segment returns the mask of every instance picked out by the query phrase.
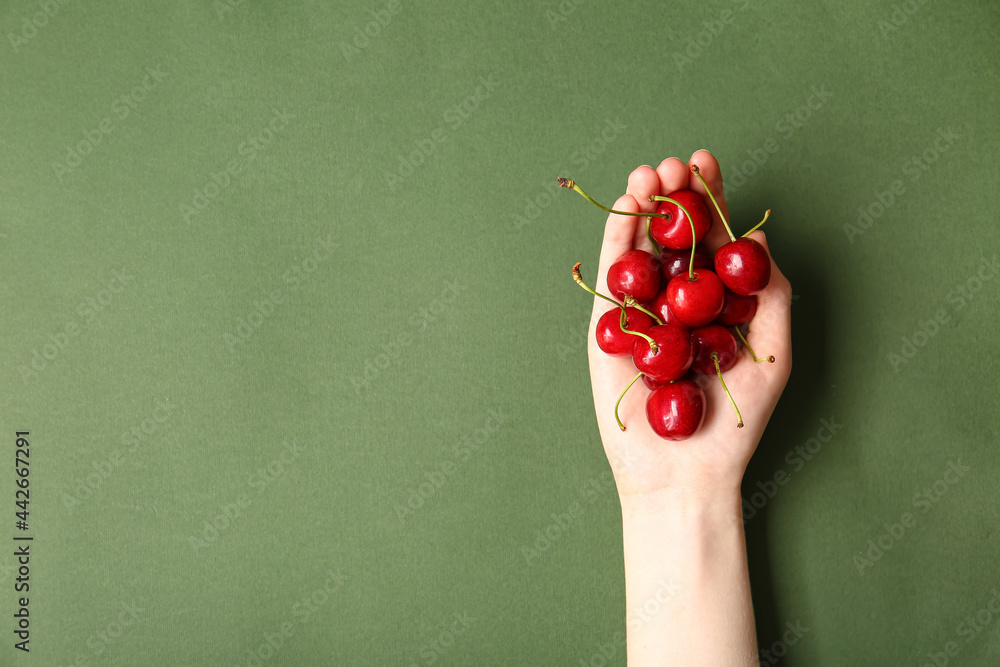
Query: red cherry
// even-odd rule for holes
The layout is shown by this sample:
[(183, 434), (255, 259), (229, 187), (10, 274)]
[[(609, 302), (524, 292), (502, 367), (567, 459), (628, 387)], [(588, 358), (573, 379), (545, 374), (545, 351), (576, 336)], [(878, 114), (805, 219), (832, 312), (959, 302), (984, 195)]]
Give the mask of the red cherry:
[(726, 288), (725, 293), (723, 310), (717, 319), (717, 323), (726, 326), (732, 326), (747, 323), (751, 321), (756, 313), (757, 305), (757, 297), (740, 295)]
[[(664, 281), (668, 282), (677, 275), (688, 272), (690, 263), (690, 247), (686, 250), (676, 250), (668, 248), (662, 249), (660, 256), (661, 271)], [(695, 252), (694, 269), (702, 268), (712, 270), (714, 266), (711, 255), (706, 252), (699, 250)]]
[[(670, 215), (669, 219), (654, 216), (650, 222), (650, 234), (656, 242), (668, 248), (682, 250), (686, 248), (690, 251), (693, 244), (691, 236), (691, 223), (682, 209), (672, 202), (662, 201), (658, 207), (656, 213)], [(666, 195), (683, 205), (691, 215), (698, 241), (704, 238), (710, 228), (712, 220), (705, 202), (697, 192), (689, 189), (682, 189)]]
[(682, 380), (654, 389), (647, 398), (646, 407), (647, 420), (655, 433), (663, 438), (676, 441), (688, 438), (698, 430), (704, 421), (706, 400), (703, 390), (694, 382), (687, 380)]
[(609, 268), (607, 279), (608, 286), (614, 296), (624, 301), (625, 295), (631, 295), (639, 302), (648, 302), (654, 298), (659, 290), (660, 280), (660, 272), (657, 259), (649, 253), (641, 250), (633, 250), (623, 253)]
[(679, 320), (675, 314), (671, 311), (667, 302), (667, 290), (662, 290), (653, 301), (648, 304), (647, 308), (661, 319), (665, 325), (670, 324), (686, 328), (690, 328)]
[[(596, 329), (596, 337), (598, 345), (602, 351), (613, 356), (631, 356), (636, 337), (621, 330), (620, 324), (621, 310), (616, 307), (607, 312), (599, 319)], [(631, 307), (626, 307), (626, 327), (630, 330), (645, 333), (655, 325), (653, 319), (643, 312)]]
[(716, 375), (715, 365), (711, 355), (715, 354), (719, 362), (719, 372), (726, 372), (736, 363), (738, 350), (736, 339), (730, 330), (723, 326), (717, 325), (711, 325), (695, 329), (691, 332), (691, 336), (695, 352), (695, 358), (691, 368), (696, 373), (704, 375)]
[(659, 381), (653, 380), (647, 376), (643, 374), (642, 377), (644, 383), (650, 390), (655, 389), (659, 387), (664, 386), (670, 383), (670, 381)]
[(747, 296), (756, 294), (764, 289), (769, 283), (771, 267), (769, 255), (762, 245), (750, 238), (741, 237), (720, 247), (716, 252), (714, 262), (715, 269), (719, 277), (726, 286), (735, 293)]
[(646, 333), (657, 344), (657, 352), (652, 352), (649, 342), (643, 338), (636, 337), (633, 350), (633, 359), (636, 369), (656, 381), (669, 381), (682, 377), (690, 367), (694, 357), (693, 345), (686, 329), (675, 325), (652, 326)]
[(724, 305), (724, 285), (716, 274), (706, 269), (698, 269), (693, 272), (693, 278), (689, 278), (688, 274), (682, 274), (671, 279), (667, 286), (667, 301), (670, 309), (682, 322), (690, 327), (699, 327), (707, 325), (718, 317)]

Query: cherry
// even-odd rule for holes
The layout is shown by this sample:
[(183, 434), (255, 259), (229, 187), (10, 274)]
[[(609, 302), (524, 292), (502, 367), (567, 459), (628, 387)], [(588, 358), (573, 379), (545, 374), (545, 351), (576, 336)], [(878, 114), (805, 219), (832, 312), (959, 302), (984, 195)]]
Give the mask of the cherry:
[[(623, 331), (621, 325), (621, 309), (612, 309), (600, 317), (596, 329), (596, 337), (598, 345), (602, 351), (613, 356), (631, 356), (634, 345), (635, 336)], [(645, 333), (654, 326), (654, 321), (648, 314), (627, 306), (625, 327), (631, 331)]]
[(671, 279), (667, 286), (667, 302), (670, 309), (680, 321), (690, 327), (699, 327), (707, 325), (718, 317), (724, 305), (724, 285), (716, 274), (706, 269), (693, 270), (687, 275), (682, 274)]
[[(644, 325), (644, 321), (636, 317), (642, 315), (650, 321), (647, 330), (652, 327), (654, 321), (658, 324), (662, 324), (657, 317), (634, 302), (633, 297), (628, 297), (630, 305), (634, 304), (636, 308), (628, 308), (620, 303), (590, 288), (583, 279), (580, 270), (581, 263), (577, 261), (572, 270), (573, 278), (584, 290), (613, 304), (617, 309), (604, 314), (600, 319), (596, 328), (596, 335), (600, 348), (610, 354), (616, 354), (604, 348), (602, 340), (612, 349), (616, 348), (618, 344), (625, 345), (624, 341), (631, 337), (639, 337), (644, 339), (655, 354), (657, 350), (656, 343), (641, 330)], [(636, 330), (628, 329), (628, 323), (629, 311), (634, 312), (633, 321), (636, 325)], [(612, 313), (617, 314), (618, 332), (614, 332), (613, 325), (614, 319)], [(624, 338), (618, 339), (619, 334)]]
[(757, 305), (757, 297), (740, 295), (726, 288), (725, 293), (723, 310), (717, 319), (717, 323), (726, 326), (732, 326), (747, 323), (751, 321), (756, 313)]
[(716, 251), (714, 262), (715, 271), (724, 284), (732, 291), (745, 296), (757, 294), (767, 286), (770, 276), (770, 259), (765, 249), (760, 244), (745, 236), (765, 224), (772, 210), (767, 210), (762, 221), (738, 239), (734, 236), (726, 218), (697, 165), (691, 165), (690, 170), (698, 177), (716, 209), (731, 240)]
[(665, 385), (670, 384), (670, 381), (659, 381), (653, 380), (643, 373), (642, 378), (644, 383), (648, 388), (652, 390)]
[(694, 346), (695, 356), (691, 370), (698, 374), (707, 375), (716, 374), (716, 369), (712, 354), (718, 359), (721, 373), (727, 371), (737, 362), (738, 346), (732, 331), (720, 325), (710, 325), (695, 329), (691, 333), (691, 338)]
[(648, 308), (652, 312), (661, 320), (663, 324), (670, 324), (687, 328), (689, 327), (679, 320), (675, 314), (671, 311), (667, 302), (667, 290), (662, 290), (653, 301), (648, 304)]
[(660, 382), (674, 380), (681, 377), (690, 367), (694, 358), (694, 350), (690, 336), (685, 328), (673, 325), (661, 325), (650, 328), (645, 335), (655, 341), (656, 349), (651, 349), (650, 343), (644, 338), (636, 339), (633, 350), (633, 361), (637, 370), (646, 375), (652, 380)]
[(663, 438), (676, 441), (686, 439), (695, 433), (704, 421), (706, 400), (703, 390), (694, 382), (687, 380), (680, 380), (653, 390), (647, 398), (646, 407), (647, 420), (655, 433)]
[[(677, 275), (688, 272), (690, 264), (690, 250), (679, 250), (664, 248), (660, 254), (660, 263), (663, 280), (668, 282)], [(714, 264), (712, 258), (706, 251), (696, 251), (693, 264), (694, 268), (714, 269)]]
[(735, 293), (746, 296), (755, 295), (764, 289), (769, 283), (771, 269), (769, 256), (763, 246), (752, 239), (742, 237), (720, 247), (716, 252), (714, 262), (716, 272), (724, 284)]
[[(690, 248), (693, 244), (691, 227), (693, 222), (696, 238), (695, 243), (704, 238), (710, 228), (712, 220), (703, 198), (695, 190), (683, 189), (670, 193), (666, 198), (653, 196), (652, 200), (661, 202), (657, 208), (657, 213), (666, 215), (666, 218), (657, 217), (650, 219), (649, 230), (651, 238), (656, 242), (668, 248), (680, 250)], [(691, 216), (690, 222), (687, 213)]]
[(657, 259), (648, 252), (641, 250), (630, 250), (621, 255), (609, 268), (607, 279), (608, 286), (614, 296), (624, 300), (628, 294), (640, 302), (648, 302), (655, 298), (659, 290), (660, 282), (660, 271)]

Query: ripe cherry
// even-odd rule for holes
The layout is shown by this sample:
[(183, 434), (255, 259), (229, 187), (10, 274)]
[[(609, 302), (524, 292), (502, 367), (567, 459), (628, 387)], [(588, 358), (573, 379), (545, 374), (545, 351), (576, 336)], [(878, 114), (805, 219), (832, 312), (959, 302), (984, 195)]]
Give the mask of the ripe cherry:
[(667, 302), (667, 292), (664, 288), (653, 301), (648, 304), (648, 308), (652, 312), (661, 320), (663, 324), (671, 324), (688, 328), (684, 323), (679, 320), (675, 314), (671, 311)]
[(633, 361), (637, 370), (658, 382), (674, 380), (683, 376), (691, 366), (694, 358), (694, 350), (688, 331), (682, 327), (671, 325), (653, 326), (645, 335), (654, 340), (657, 348), (654, 352), (646, 339), (637, 339), (634, 344), (633, 353)]
[[(668, 282), (677, 275), (688, 272), (690, 264), (691, 253), (689, 248), (685, 250), (676, 250), (665, 247), (660, 254), (660, 265), (664, 282)], [(695, 253), (693, 265), (695, 269), (703, 268), (711, 270), (715, 267), (712, 258), (708, 253), (700, 250)]]
[[(655, 217), (650, 220), (649, 232), (653, 240), (668, 248), (680, 250), (689, 249), (692, 245), (692, 221), (694, 226), (697, 242), (703, 239), (709, 230), (712, 222), (712, 218), (701, 195), (691, 189), (683, 189), (671, 193), (666, 197), (653, 197), (653, 201), (661, 201), (656, 212), (669, 217)], [(692, 216), (690, 222), (685, 210)]]
[[(613, 356), (631, 356), (634, 345), (635, 336), (627, 333), (621, 329), (621, 311), (619, 307), (608, 311), (599, 319), (596, 329), (596, 337), (598, 345), (602, 351)], [(654, 326), (654, 322), (650, 316), (634, 308), (626, 307), (626, 328), (630, 330), (645, 333)]]
[(720, 247), (715, 253), (714, 265), (718, 276), (729, 289), (738, 294), (746, 296), (755, 295), (764, 289), (769, 283), (771, 269), (769, 256), (763, 246), (752, 239), (742, 237)]
[(725, 293), (723, 309), (716, 321), (723, 326), (732, 326), (747, 323), (751, 321), (756, 313), (757, 305), (757, 297), (740, 295), (726, 288)]
[(654, 432), (662, 438), (676, 441), (686, 439), (695, 433), (704, 421), (706, 400), (703, 390), (694, 382), (687, 380), (680, 380), (653, 390), (647, 399), (646, 406), (647, 419)]
[(718, 249), (715, 254), (714, 263), (715, 271), (726, 287), (738, 294), (747, 296), (757, 294), (767, 286), (770, 276), (770, 259), (765, 249), (760, 244), (745, 236), (764, 224), (772, 211), (767, 210), (762, 221), (738, 239), (734, 235), (722, 210), (708, 186), (697, 165), (691, 165), (690, 170), (698, 177), (715, 207), (731, 241)]
[(670, 309), (680, 321), (690, 327), (699, 327), (707, 325), (718, 317), (724, 305), (724, 285), (716, 274), (706, 269), (699, 269), (674, 277), (667, 285), (667, 302)]
[(642, 250), (630, 250), (621, 255), (609, 268), (607, 279), (608, 286), (614, 296), (623, 300), (629, 294), (640, 302), (648, 302), (654, 299), (659, 291), (660, 281), (660, 271), (657, 259), (649, 253)]
[(643, 373), (642, 378), (644, 383), (648, 388), (652, 390), (665, 385), (670, 384), (670, 381), (659, 381), (653, 380)]
[(691, 368), (696, 373), (704, 375), (711, 375), (716, 374), (716, 369), (712, 354), (717, 356), (721, 373), (727, 371), (736, 363), (738, 351), (738, 345), (732, 332), (725, 327), (718, 325), (711, 325), (695, 329), (691, 332), (691, 336), (695, 352), (695, 358)]
[(695, 360), (692, 365), (692, 370), (696, 373), (705, 375), (714, 374), (718, 375), (720, 383), (731, 404), (736, 412), (738, 419), (737, 427), (742, 428), (744, 424), (739, 410), (722, 376), (723, 372), (730, 369), (736, 362), (738, 351), (736, 340), (732, 332), (724, 327), (717, 325), (711, 325), (706, 327), (695, 329), (692, 333), (692, 340), (695, 347)]

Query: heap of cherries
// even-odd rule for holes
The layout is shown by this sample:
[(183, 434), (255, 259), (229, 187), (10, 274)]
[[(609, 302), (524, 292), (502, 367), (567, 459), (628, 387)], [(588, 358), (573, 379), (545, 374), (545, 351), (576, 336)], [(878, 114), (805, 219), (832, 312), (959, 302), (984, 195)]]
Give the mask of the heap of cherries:
[(741, 344), (746, 347), (754, 362), (774, 362), (774, 357), (758, 358), (746, 341), (745, 329), (757, 311), (757, 294), (769, 285), (771, 267), (768, 252), (747, 235), (765, 223), (771, 211), (767, 210), (762, 221), (740, 238), (735, 238), (723, 213), (696, 164), (689, 169), (701, 180), (731, 240), (713, 254), (698, 246), (710, 230), (713, 221), (702, 195), (688, 188), (664, 196), (652, 196), (649, 201), (660, 202), (655, 213), (637, 213), (613, 210), (594, 201), (572, 179), (558, 178), (559, 185), (575, 190), (590, 202), (609, 213), (647, 217), (647, 234), (655, 250), (661, 246), (658, 257), (643, 250), (629, 250), (610, 266), (606, 281), (614, 299), (598, 293), (584, 283), (577, 263), (573, 268), (573, 279), (587, 291), (618, 306), (600, 317), (595, 331), (599, 349), (612, 356), (631, 356), (638, 373), (624, 390), (615, 405), (615, 417), (621, 430), (626, 430), (617, 413), (624, 394), (640, 377), (651, 390), (646, 402), (646, 416), (651, 427), (660, 437), (672, 440), (685, 440), (699, 429), (705, 417), (706, 397), (701, 387), (692, 380), (693, 375), (717, 375), (738, 417), (737, 427), (743, 427), (742, 416), (721, 375), (737, 364)]

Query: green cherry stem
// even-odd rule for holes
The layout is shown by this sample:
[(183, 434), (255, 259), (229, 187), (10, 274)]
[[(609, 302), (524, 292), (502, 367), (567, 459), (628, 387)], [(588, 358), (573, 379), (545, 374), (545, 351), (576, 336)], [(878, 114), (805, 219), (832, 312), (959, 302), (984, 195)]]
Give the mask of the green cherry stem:
[(588, 292), (613, 304), (621, 310), (620, 323), (621, 330), (626, 333), (644, 338), (649, 343), (650, 349), (655, 355), (658, 351), (658, 346), (652, 338), (645, 334), (637, 331), (633, 331), (626, 328), (627, 316), (625, 306), (617, 301), (599, 293), (592, 289), (584, 282), (579, 269), (582, 263), (578, 262), (573, 267), (572, 274), (575, 282)]
[(758, 358), (740, 330), (738, 326), (732, 326), (733, 329), (737, 336), (750, 353), (755, 363), (759, 363), (763, 362), (774, 363), (776, 358), (772, 355), (765, 358)]
[(632, 295), (625, 295), (624, 301), (627, 306), (635, 308), (646, 314), (656, 321), (658, 325), (664, 325), (663, 321), (657, 315), (638, 303)]
[(732, 242), (735, 241), (735, 237), (723, 213), (710, 188), (701, 173), (698, 165), (691, 165), (690, 168), (691, 172), (695, 174), (701, 182), (715, 207)]
[(620, 403), (624, 397), (627, 392), (631, 387), (642, 375), (640, 371), (633, 379), (621, 394), (618, 399), (615, 406), (615, 418), (622, 432), (626, 430), (625, 426), (622, 422), (619, 417), (618, 410)]
[(651, 244), (654, 250), (654, 252), (657, 256), (660, 254), (660, 250), (659, 246), (652, 236), (651, 233), (651, 223), (652, 217), (648, 216), (646, 218), (646, 231), (647, 237)]
[(638, 217), (643, 216), (648, 217), (660, 217), (666, 219), (671, 219), (668, 214), (632, 212), (615, 210), (607, 207), (597, 202), (587, 194), (571, 179), (559, 177), (557, 180), (560, 186), (572, 189), (599, 208), (607, 212), (621, 215)]
[(721, 384), (723, 389), (730, 401), (738, 417), (738, 422), (737, 427), (741, 429), (744, 425), (741, 414), (723, 379), (719, 363), (719, 358), (717, 353), (713, 352), (710, 356), (714, 364)]
[(673, 203), (681, 209), (689, 221), (691, 228), (693, 241), (692, 246), (691, 255), (689, 263), (689, 281), (694, 281), (693, 270), (693, 266), (697, 242), (696, 231), (691, 215), (684, 206), (675, 200), (665, 196), (655, 196), (650, 196), (650, 201), (663, 201)]
[(746, 237), (747, 236), (754, 231), (758, 229), (766, 222), (769, 217), (771, 213), (771, 209), (768, 209), (765, 213), (763, 219), (755, 226), (748, 231), (743, 234), (742, 237)]

